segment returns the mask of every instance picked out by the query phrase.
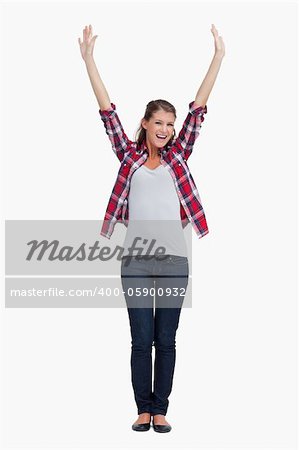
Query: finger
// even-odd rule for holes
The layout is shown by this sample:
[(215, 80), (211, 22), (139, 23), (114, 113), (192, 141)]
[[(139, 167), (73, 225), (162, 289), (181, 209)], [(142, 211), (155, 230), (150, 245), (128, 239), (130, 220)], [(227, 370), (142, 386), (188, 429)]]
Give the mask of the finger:
[(79, 36), (78, 40), (80, 47), (82, 43), (80, 38)]
[(86, 26), (86, 40), (90, 39), (89, 38), (89, 28), (90, 27)]

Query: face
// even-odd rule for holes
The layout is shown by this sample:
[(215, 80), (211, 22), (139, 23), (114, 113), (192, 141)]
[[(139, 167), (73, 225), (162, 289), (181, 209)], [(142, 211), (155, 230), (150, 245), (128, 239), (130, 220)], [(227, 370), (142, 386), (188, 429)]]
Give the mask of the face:
[(174, 128), (175, 117), (173, 113), (164, 111), (165, 110), (159, 110), (152, 114), (152, 116), (147, 122), (144, 118), (142, 121), (142, 125), (146, 130), (146, 134), (147, 142), (151, 147), (156, 148), (161, 148), (165, 146), (169, 142), (173, 136)]

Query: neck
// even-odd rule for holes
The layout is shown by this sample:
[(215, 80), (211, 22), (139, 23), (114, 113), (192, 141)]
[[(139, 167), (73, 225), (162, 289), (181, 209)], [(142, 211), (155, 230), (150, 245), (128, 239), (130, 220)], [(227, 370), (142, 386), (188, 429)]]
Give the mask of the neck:
[(158, 151), (159, 153), (159, 148), (152, 145), (146, 140), (146, 145), (149, 152), (149, 157), (150, 159), (154, 159), (158, 157), (159, 156)]

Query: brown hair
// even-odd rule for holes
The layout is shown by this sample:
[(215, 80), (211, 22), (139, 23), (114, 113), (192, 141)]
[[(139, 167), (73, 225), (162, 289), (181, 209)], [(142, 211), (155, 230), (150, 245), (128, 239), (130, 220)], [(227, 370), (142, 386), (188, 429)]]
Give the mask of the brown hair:
[[(176, 110), (174, 106), (166, 100), (159, 99), (157, 100), (152, 100), (147, 104), (145, 113), (143, 119), (148, 120), (152, 117), (153, 113), (158, 112), (156, 111), (162, 110), (173, 113), (176, 119)], [(138, 129), (136, 132), (135, 139), (137, 143), (138, 148), (141, 146), (142, 142), (146, 140), (146, 130), (143, 128), (141, 122)], [(171, 146), (176, 135), (175, 130), (174, 131), (173, 136), (168, 143), (166, 147), (167, 149)]]

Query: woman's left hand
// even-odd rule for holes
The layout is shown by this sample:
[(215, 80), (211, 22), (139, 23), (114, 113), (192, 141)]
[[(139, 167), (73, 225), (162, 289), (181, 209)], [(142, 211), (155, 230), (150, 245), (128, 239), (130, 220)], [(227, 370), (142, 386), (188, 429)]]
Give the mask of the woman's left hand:
[(222, 57), (220, 58), (224, 57), (225, 53), (225, 48), (224, 43), (222, 37), (218, 35), (218, 32), (213, 23), (212, 25), (211, 32), (213, 33), (215, 46), (215, 55)]

